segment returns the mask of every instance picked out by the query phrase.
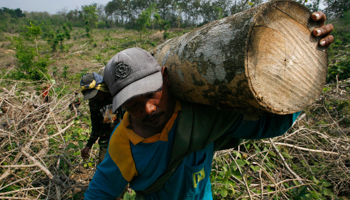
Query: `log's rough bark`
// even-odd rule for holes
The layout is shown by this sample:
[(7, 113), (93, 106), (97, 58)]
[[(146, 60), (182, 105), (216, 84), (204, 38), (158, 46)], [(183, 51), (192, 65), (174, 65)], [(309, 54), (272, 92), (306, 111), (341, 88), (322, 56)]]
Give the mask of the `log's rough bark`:
[(321, 25), (310, 20), (311, 12), (299, 3), (288, 1), (273, 1), (219, 20), (214, 21), (199, 28), (176, 38), (171, 39), (160, 45), (151, 52), (157, 60), (161, 66), (166, 66), (171, 80), (171, 90), (176, 97), (185, 101), (224, 107), (234, 107), (257, 108), (264, 111), (279, 114), (287, 114), (302, 110), (307, 105), (311, 104), (319, 95), (325, 82), (327, 70), (327, 53), (325, 48), (321, 48), (317, 45), (320, 38), (313, 37), (310, 31)]

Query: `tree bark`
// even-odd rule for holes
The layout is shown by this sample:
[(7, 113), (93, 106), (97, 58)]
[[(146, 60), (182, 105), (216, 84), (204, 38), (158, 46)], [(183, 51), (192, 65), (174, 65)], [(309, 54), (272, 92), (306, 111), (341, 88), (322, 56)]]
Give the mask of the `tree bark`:
[(313, 37), (310, 31), (321, 25), (310, 20), (311, 12), (301, 4), (291, 1), (273, 1), (216, 21), (212, 22), (176, 38), (171, 39), (160, 45), (151, 52), (157, 60), (161, 66), (166, 66), (171, 80), (171, 90), (176, 97), (185, 101), (224, 107), (240, 107), (258, 109), (278, 114), (287, 114), (299, 111), (314, 101), (319, 95), (325, 82), (327, 70), (327, 53), (325, 48), (318, 47), (319, 38)]

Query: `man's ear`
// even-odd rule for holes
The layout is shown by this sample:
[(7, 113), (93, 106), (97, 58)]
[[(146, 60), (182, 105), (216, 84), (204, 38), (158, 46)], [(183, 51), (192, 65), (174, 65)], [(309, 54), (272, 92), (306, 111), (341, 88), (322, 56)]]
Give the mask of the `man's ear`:
[(170, 80), (168, 74), (167, 69), (164, 65), (162, 68), (162, 70), (163, 80), (166, 85), (169, 86), (170, 84)]

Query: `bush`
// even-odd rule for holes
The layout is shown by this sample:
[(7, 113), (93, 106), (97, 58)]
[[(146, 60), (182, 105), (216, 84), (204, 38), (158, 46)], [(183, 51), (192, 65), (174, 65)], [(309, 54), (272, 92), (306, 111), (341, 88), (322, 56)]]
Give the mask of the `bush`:
[(348, 28), (350, 23), (350, 12), (346, 12), (343, 17), (339, 18), (332, 22), (335, 26), (335, 30), (332, 33), (335, 39), (335, 40), (328, 50), (329, 58), (329, 64), (327, 80), (328, 82), (338, 80), (342, 80), (350, 78), (350, 53), (349, 55), (350, 49), (350, 29)]
[(50, 76), (47, 73), (47, 68), (49, 61), (50, 60), (46, 57), (41, 57), (39, 56), (36, 48), (30, 45), (30, 42), (28, 42), (24, 41), (22, 37), (18, 37), (14, 36), (11, 40), (11, 41), (16, 48), (17, 51), (16, 54), (18, 65), (15, 72), (9, 75), (13, 78), (17, 80), (21, 79), (40, 80), (45, 77), (46, 77), (48, 80)]

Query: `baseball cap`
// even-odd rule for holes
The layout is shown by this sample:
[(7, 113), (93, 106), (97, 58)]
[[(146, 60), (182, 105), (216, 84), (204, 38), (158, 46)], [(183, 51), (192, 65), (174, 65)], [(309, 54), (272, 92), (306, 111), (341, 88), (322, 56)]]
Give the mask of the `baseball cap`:
[(162, 68), (151, 54), (144, 50), (136, 47), (132, 48), (126, 49), (116, 54), (113, 58), (109, 60), (104, 70), (104, 80), (108, 87), (110, 92), (113, 97), (113, 102), (112, 111), (114, 112), (123, 104), (130, 99), (137, 96), (148, 93), (156, 91), (161, 89), (163, 82), (162, 71), (161, 73)]
[(100, 87), (103, 83), (103, 77), (100, 75), (96, 73), (88, 73), (84, 74), (80, 82), (80, 84), (81, 92), (82, 92), (84, 96), (84, 100), (92, 99), (92, 98), (96, 96)]

